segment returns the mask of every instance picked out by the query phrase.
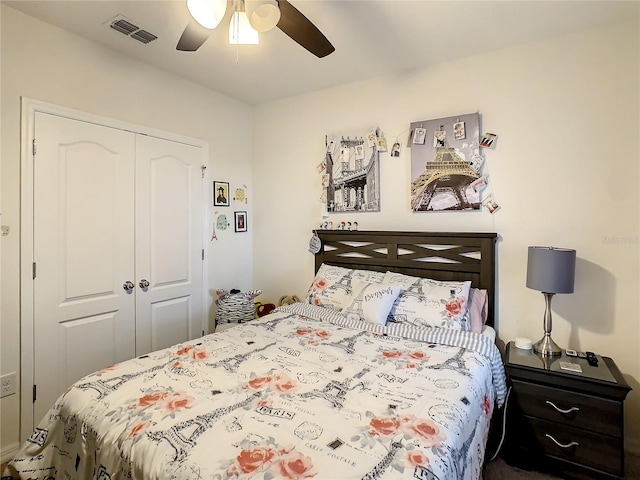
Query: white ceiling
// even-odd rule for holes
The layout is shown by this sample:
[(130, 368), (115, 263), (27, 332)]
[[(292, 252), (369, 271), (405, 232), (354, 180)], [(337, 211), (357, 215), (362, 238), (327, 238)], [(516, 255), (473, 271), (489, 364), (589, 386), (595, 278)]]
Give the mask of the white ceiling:
[[(67, 0), (1, 0), (4, 4), (93, 41), (194, 81), (211, 89), (251, 104), (257, 104), (347, 83), (409, 70), (626, 19), (639, 15), (640, 1), (584, 1), (380, 0), (291, 0), (292, 4), (316, 25), (335, 46), (336, 52), (320, 60), (296, 44), (278, 29), (260, 34), (260, 46), (230, 46), (227, 41), (227, 17), (197, 52), (177, 52), (175, 46), (190, 17), (184, 0), (131, 0), (127, 1)], [(120, 13), (140, 27), (158, 36), (158, 40), (146, 45), (108, 28), (108, 22)], [(251, 11), (262, 0), (247, 0), (247, 10)]]

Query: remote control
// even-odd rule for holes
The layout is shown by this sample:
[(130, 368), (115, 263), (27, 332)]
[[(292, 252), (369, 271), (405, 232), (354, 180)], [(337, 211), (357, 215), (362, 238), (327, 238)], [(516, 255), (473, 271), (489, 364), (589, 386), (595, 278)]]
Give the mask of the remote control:
[(586, 351), (587, 361), (591, 367), (592, 366), (597, 367), (598, 365), (598, 360), (595, 354), (592, 352)]
[(578, 351), (577, 354), (578, 358), (586, 359), (587, 357), (586, 353), (581, 351)]
[(568, 356), (575, 357), (577, 356), (577, 352), (575, 350), (571, 349), (566, 349), (566, 355)]

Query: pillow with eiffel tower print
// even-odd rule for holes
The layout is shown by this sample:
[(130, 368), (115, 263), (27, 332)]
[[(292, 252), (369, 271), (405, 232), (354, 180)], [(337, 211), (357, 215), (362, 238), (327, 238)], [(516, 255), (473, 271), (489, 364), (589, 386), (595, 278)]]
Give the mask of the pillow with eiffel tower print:
[(408, 323), (418, 327), (435, 327), (448, 329), (468, 331), (469, 327), (467, 311), (468, 309), (471, 281), (441, 281), (404, 275), (392, 272), (387, 272), (383, 283), (400, 284), (403, 288), (389, 314), (389, 322), (398, 323)]
[(342, 310), (350, 298), (352, 291), (351, 283), (353, 279), (357, 279), (371, 283), (381, 283), (384, 278), (384, 273), (380, 272), (364, 270), (358, 270), (335, 266), (328, 265), (323, 263), (318, 270), (310, 287), (307, 293), (306, 301), (311, 304), (331, 308), (338, 311)]

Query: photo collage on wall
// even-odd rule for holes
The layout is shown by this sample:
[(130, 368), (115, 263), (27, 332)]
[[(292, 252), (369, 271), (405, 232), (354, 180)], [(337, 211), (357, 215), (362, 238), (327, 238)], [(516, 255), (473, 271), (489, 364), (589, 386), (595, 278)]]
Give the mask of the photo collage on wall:
[(487, 176), (483, 174), (484, 159), (479, 147), (489, 148), (495, 142), (496, 136), (491, 134), (480, 135), (480, 113), (468, 114), (411, 123), (409, 143), (411, 150), (411, 208), (413, 212), (454, 211), (468, 211), (479, 210), (484, 203), (482, 195), (487, 185)]
[(232, 226), (232, 219), (234, 227), (233, 231), (238, 232), (248, 232), (248, 227), (247, 210), (239, 210), (226, 213), (224, 207), (230, 207), (233, 203), (234, 208), (241, 206), (247, 207), (248, 201), (246, 192), (248, 186), (242, 185), (232, 189), (229, 182), (225, 181), (213, 181), (213, 207), (223, 207), (223, 208), (214, 210), (213, 229), (211, 241), (218, 240), (217, 232), (224, 232)]

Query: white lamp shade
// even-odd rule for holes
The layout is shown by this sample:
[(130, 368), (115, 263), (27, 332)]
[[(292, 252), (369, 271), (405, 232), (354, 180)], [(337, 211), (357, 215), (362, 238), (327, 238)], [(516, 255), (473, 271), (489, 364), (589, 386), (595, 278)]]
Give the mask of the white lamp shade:
[(575, 266), (576, 258), (576, 251), (562, 248), (544, 247), (533, 246), (528, 248), (527, 280), (526, 287), (546, 293), (573, 293), (574, 289)]
[(189, 11), (192, 16), (199, 24), (208, 29), (215, 29), (223, 18), (226, 12), (227, 4), (227, 0), (187, 0), (187, 6)]
[(232, 16), (229, 28), (229, 44), (240, 44), (244, 45), (251, 44), (258, 44), (259, 42), (258, 32), (251, 27), (250, 23), (245, 11), (235, 11)]
[(280, 9), (274, 4), (267, 3), (258, 6), (251, 14), (250, 21), (251, 26), (258, 32), (265, 32), (274, 28), (280, 20), (281, 14)]

